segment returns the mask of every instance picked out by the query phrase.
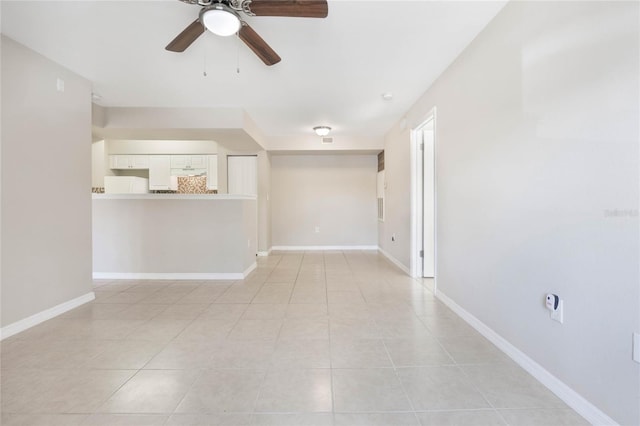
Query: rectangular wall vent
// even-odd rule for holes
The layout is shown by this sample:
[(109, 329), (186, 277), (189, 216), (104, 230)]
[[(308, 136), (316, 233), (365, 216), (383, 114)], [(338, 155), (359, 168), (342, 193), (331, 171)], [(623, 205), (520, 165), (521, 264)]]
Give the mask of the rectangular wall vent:
[(333, 138), (331, 137), (323, 137), (322, 139), (322, 143), (325, 144), (329, 144), (333, 143)]
[(384, 198), (379, 197), (378, 199), (377, 197), (377, 215), (378, 219), (380, 222), (384, 222), (384, 210), (385, 212), (384, 203)]

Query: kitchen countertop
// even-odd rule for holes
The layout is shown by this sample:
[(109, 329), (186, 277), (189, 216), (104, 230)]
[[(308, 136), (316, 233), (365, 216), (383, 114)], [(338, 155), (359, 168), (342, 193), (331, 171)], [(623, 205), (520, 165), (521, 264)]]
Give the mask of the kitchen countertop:
[(116, 200), (250, 200), (254, 200), (258, 197), (250, 195), (222, 194), (153, 194), (149, 193), (135, 194), (100, 194), (92, 193), (92, 199), (97, 200), (107, 200), (111, 199)]

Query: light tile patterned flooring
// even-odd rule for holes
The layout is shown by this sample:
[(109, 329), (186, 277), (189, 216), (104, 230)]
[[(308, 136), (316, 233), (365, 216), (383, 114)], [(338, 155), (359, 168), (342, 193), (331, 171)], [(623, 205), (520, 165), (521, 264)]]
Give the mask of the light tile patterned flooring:
[(584, 420), (433, 297), (426, 282), (412, 280), (374, 252), (277, 253), (258, 260), (258, 269), (247, 279), (235, 282), (147, 281), (95, 281), (96, 300), (6, 340), (1, 345), (2, 425), (327, 425), (562, 425), (587, 424)]

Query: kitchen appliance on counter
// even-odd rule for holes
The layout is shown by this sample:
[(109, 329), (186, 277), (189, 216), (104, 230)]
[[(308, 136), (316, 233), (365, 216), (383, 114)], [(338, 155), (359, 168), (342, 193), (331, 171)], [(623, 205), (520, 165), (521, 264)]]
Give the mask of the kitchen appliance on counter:
[(104, 176), (104, 192), (107, 194), (124, 194), (147, 193), (149, 192), (149, 180), (145, 178), (129, 176)]

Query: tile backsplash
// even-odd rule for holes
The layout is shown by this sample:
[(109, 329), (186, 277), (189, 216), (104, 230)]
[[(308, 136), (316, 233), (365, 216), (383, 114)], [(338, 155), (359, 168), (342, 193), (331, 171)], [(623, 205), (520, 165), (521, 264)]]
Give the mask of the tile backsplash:
[(196, 194), (204, 194), (208, 193), (206, 176), (177, 176), (178, 186), (177, 193)]
[(177, 176), (177, 190), (152, 190), (151, 193), (164, 193), (193, 194), (217, 194), (217, 190), (211, 190), (207, 189), (207, 182), (205, 176)]

